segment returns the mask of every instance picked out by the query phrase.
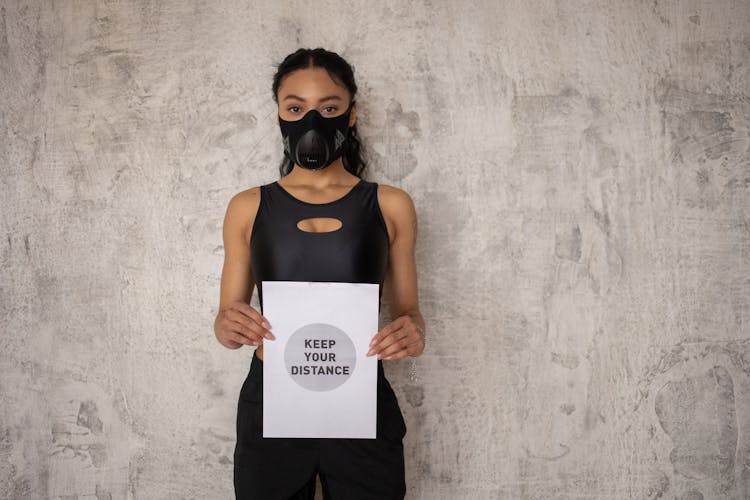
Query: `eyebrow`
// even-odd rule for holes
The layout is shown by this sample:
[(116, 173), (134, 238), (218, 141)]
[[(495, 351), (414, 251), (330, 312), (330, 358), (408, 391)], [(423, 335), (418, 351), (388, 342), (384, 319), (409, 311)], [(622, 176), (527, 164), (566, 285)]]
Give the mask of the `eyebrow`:
[[(334, 100), (343, 101), (343, 100), (340, 96), (334, 95), (331, 95), (324, 97), (319, 100), (321, 102), (325, 101)], [(293, 99), (298, 100), (303, 102), (306, 100), (305, 99), (299, 96), (292, 94), (290, 94), (285, 96), (282, 100), (286, 100)]]

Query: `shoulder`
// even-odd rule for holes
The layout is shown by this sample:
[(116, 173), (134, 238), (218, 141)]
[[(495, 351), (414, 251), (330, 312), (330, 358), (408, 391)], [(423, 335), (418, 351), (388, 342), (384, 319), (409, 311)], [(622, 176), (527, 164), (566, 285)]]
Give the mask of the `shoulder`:
[(404, 190), (398, 187), (384, 184), (378, 184), (378, 200), (381, 206), (381, 209), (398, 213), (411, 212), (415, 211), (414, 203), (410, 195)]
[(226, 211), (224, 223), (225, 230), (240, 231), (243, 235), (245, 241), (249, 241), (249, 229), (251, 228), (256, 216), (260, 205), (261, 191), (260, 186), (255, 186), (234, 194), (229, 201)]
[(416, 235), (417, 217), (415, 206), (411, 197), (406, 191), (400, 188), (383, 184), (378, 184), (378, 202), (381, 212), (386, 220), (386, 226), (392, 229), (395, 234), (394, 241), (402, 239), (402, 235), (410, 241)]
[(248, 213), (248, 209), (254, 209), (257, 213), (257, 209), (260, 203), (260, 186), (255, 186), (237, 193), (230, 199), (227, 209), (227, 213)]

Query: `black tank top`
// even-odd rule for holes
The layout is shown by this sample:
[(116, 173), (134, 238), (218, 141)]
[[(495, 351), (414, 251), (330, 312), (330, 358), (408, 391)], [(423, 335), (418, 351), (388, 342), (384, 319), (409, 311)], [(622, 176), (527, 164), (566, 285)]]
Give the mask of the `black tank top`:
[[(250, 236), (252, 274), (257, 285), (260, 305), (263, 313), (262, 281), (319, 281), (379, 284), (379, 310), (390, 245), (386, 225), (377, 200), (377, 183), (361, 180), (341, 198), (327, 203), (317, 204), (305, 202), (294, 197), (277, 182), (260, 186), (261, 200)], [(302, 231), (296, 226), (299, 220), (316, 217), (333, 217), (342, 221), (342, 226), (335, 231), (319, 233)]]

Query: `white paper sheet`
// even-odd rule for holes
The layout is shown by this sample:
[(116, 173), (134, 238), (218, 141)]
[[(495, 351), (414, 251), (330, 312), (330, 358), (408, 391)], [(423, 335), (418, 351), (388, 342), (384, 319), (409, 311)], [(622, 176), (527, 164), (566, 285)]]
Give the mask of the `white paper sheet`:
[(377, 390), (377, 356), (366, 357), (371, 338), (378, 330), (379, 285), (370, 283), (311, 282), (288, 281), (262, 281), (263, 313), (270, 323), (276, 340), (264, 340), (263, 387), (263, 437), (352, 438), (376, 438)]

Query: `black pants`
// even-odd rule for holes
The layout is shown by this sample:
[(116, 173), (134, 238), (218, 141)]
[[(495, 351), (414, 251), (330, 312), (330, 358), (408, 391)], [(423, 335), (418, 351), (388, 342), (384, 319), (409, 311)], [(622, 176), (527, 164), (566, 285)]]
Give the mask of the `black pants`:
[(406, 427), (395, 393), (384, 375), (382, 360), (378, 360), (377, 395), (377, 426), (376, 439), (317, 438), (262, 438), (262, 404), (263, 362), (254, 353), (248, 374), (240, 392), (237, 411), (237, 440), (234, 453), (234, 483), (236, 500), (310, 500), (314, 499), (316, 475), (320, 476), (324, 499), (329, 500), (388, 500), (403, 499), (406, 491), (405, 480), (403, 443)]

